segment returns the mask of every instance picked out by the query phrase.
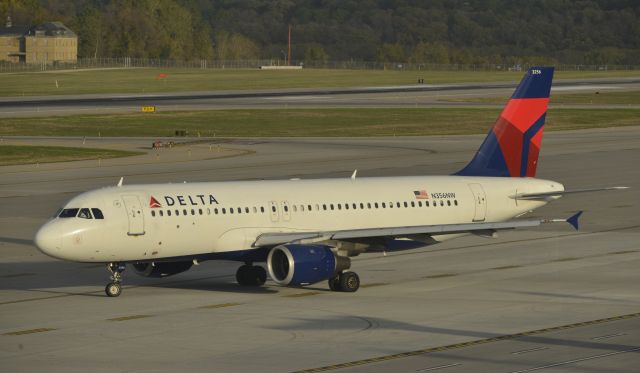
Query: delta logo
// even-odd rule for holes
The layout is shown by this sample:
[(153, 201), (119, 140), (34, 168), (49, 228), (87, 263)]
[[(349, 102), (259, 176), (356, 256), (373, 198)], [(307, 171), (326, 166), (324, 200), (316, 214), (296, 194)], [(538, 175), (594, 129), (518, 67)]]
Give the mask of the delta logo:
[[(198, 195), (186, 195), (164, 196), (164, 202), (167, 207), (175, 206), (188, 206), (209, 205), (218, 204), (218, 202), (214, 196), (210, 194), (208, 195), (200, 194)], [(162, 204), (153, 196), (150, 197), (149, 208), (162, 208)]]
[(162, 208), (162, 205), (152, 196), (151, 196), (149, 205), (151, 209), (152, 208)]

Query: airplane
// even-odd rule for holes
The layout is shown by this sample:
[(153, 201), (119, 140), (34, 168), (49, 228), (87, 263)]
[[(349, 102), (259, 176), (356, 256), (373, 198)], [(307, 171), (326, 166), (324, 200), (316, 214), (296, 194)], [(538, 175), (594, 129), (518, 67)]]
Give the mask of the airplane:
[[(554, 69), (550, 67), (532, 67), (526, 73), (473, 158), (462, 170), (448, 176), (357, 177), (356, 172), (349, 178), (211, 182), (172, 184), (124, 185), (121, 178), (117, 185), (83, 193), (73, 198), (35, 234), (35, 244), (44, 253), (52, 257), (71, 261), (105, 263), (112, 279), (105, 287), (106, 296), (117, 297), (122, 293), (122, 274), (128, 263), (141, 276), (160, 278), (178, 274), (206, 260), (228, 260), (243, 263), (236, 271), (236, 281), (243, 286), (263, 286), (267, 279), (267, 270), (273, 282), (285, 286), (301, 286), (327, 281), (332, 291), (356, 292), (361, 284), (358, 275), (350, 270), (352, 257), (377, 249), (391, 250), (399, 244), (411, 243), (421, 247), (469, 234), (491, 238), (498, 231), (566, 221), (577, 229), (581, 211), (567, 219), (515, 219), (569, 193), (626, 188), (615, 187), (566, 191), (562, 183), (535, 178)], [(266, 269), (254, 263), (266, 263)]]

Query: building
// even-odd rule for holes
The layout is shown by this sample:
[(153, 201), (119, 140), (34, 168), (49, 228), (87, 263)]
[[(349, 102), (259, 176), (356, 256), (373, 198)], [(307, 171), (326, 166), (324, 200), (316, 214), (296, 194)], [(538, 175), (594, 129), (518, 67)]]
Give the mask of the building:
[(13, 26), (10, 17), (7, 17), (6, 27), (0, 28), (0, 61), (17, 62), (36, 64), (73, 63), (77, 62), (77, 35), (63, 24), (60, 22), (48, 22), (32, 26)]

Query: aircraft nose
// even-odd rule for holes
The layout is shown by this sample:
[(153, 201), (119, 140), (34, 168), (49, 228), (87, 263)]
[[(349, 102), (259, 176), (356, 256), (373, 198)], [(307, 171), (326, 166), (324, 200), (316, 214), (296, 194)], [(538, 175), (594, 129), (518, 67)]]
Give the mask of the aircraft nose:
[(35, 243), (38, 249), (44, 253), (50, 256), (55, 257), (59, 257), (62, 247), (62, 236), (56, 226), (56, 225), (50, 222), (41, 227), (36, 234), (35, 239)]

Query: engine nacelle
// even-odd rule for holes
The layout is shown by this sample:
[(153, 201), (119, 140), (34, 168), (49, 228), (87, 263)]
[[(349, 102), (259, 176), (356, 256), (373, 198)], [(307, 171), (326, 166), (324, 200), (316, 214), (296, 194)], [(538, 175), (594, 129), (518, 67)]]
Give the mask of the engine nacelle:
[(321, 245), (309, 245), (289, 244), (275, 247), (270, 251), (267, 259), (268, 269), (271, 278), (277, 283), (283, 285), (296, 285), (310, 284), (329, 279), (338, 273), (350, 267), (350, 259), (346, 257), (338, 256), (334, 254), (329, 246)]
[(133, 266), (136, 273), (141, 276), (145, 277), (160, 278), (169, 276), (177, 274), (186, 271), (192, 267), (193, 263), (194, 262), (188, 261), (182, 262), (162, 262), (156, 263), (152, 262), (140, 263), (134, 263)]

